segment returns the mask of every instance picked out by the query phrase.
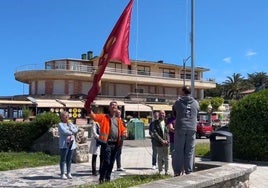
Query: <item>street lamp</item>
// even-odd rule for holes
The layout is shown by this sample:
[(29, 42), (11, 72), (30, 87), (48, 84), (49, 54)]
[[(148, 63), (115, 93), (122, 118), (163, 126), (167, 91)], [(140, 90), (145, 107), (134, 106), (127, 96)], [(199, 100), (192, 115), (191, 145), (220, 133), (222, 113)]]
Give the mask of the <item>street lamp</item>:
[(183, 86), (185, 86), (186, 74), (186, 66), (185, 65), (187, 61), (192, 57), (190, 56), (185, 59), (183, 59), (183, 68), (184, 72), (183, 79)]

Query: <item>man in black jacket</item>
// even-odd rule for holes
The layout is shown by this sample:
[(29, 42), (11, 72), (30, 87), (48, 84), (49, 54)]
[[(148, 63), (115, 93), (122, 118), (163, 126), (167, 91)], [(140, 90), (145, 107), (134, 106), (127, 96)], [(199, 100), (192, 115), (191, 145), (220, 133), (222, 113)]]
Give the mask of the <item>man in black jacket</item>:
[(160, 109), (159, 115), (159, 119), (155, 120), (153, 123), (153, 135), (154, 137), (157, 150), (158, 158), (158, 169), (159, 173), (162, 173), (163, 167), (164, 164), (165, 175), (169, 174), (168, 173), (169, 165), (168, 161), (169, 159), (169, 150), (168, 152), (169, 144), (169, 139), (168, 141), (169, 135), (168, 130), (166, 124), (165, 116), (165, 111), (161, 110)]

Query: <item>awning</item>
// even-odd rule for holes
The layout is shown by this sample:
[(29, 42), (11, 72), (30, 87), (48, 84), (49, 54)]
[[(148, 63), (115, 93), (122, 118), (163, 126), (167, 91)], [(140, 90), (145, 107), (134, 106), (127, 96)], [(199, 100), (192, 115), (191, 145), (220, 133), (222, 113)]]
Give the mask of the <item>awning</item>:
[(129, 104), (125, 103), (125, 111), (135, 111), (146, 112), (150, 112), (152, 111), (151, 107), (148, 106), (143, 104)]
[(112, 101), (116, 101), (119, 107), (120, 106), (124, 106), (125, 104), (125, 103), (121, 101), (111, 100), (113, 99), (109, 100), (94, 100), (92, 104), (92, 105), (99, 106), (109, 106), (110, 102)]
[(67, 100), (57, 99), (57, 101), (65, 106), (65, 107), (70, 108), (84, 108), (84, 102), (83, 102), (79, 100)]
[(31, 105), (32, 103), (33, 102), (27, 101), (22, 101), (8, 100), (0, 100), (0, 104), (11, 105)]
[(55, 100), (51, 99), (35, 99), (34, 104), (38, 105), (36, 106), (40, 108), (40, 107), (43, 108), (41, 107), (46, 108), (52, 108), (50, 107), (59, 108), (63, 108), (64, 106), (64, 105), (60, 103)]
[(162, 110), (167, 111), (172, 111), (172, 106), (171, 105), (159, 104), (156, 104), (152, 105), (148, 105), (152, 107), (153, 111), (158, 111)]

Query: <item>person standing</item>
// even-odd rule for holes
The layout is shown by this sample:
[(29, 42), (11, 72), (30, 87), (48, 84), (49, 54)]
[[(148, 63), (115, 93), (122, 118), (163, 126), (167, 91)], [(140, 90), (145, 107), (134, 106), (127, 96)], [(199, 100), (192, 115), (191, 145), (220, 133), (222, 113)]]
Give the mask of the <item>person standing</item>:
[[(100, 147), (101, 145), (99, 139), (99, 133), (100, 128), (98, 123), (97, 122), (93, 122), (91, 127), (92, 137), (93, 137), (90, 143), (89, 152), (91, 155), (92, 153), (92, 163), (91, 161), (92, 167), (92, 174), (95, 176), (99, 175), (98, 174), (97, 169), (96, 171), (97, 156), (100, 155)], [(100, 157), (100, 161), (99, 170), (100, 170), (102, 162), (101, 155)]]
[[(126, 170), (122, 167), (121, 160), (121, 156), (123, 144), (124, 137), (123, 139), (122, 137), (121, 142), (121, 143), (117, 153), (116, 158), (117, 171), (124, 171)], [(118, 117), (123, 123), (126, 128), (126, 124), (121, 117), (121, 110), (118, 109), (117, 114), (116, 112), (116, 117)]]
[(118, 110), (118, 105), (116, 101), (112, 101), (109, 105), (109, 114), (95, 114), (91, 109), (89, 112), (89, 116), (95, 121), (99, 123), (100, 127), (100, 131), (99, 138), (100, 142), (102, 142), (101, 149), (101, 155), (103, 158), (103, 163), (100, 170), (99, 182), (100, 184), (104, 182), (104, 181), (109, 182), (111, 178), (111, 174), (118, 150), (119, 150), (122, 138), (126, 137), (127, 133), (127, 131), (123, 123), (120, 119), (116, 117), (116, 114)]
[(172, 113), (171, 117), (167, 119), (167, 127), (169, 131), (169, 141), (170, 147), (169, 145), (170, 150), (171, 151), (169, 151), (171, 155), (172, 155), (174, 148), (174, 134), (175, 128), (174, 130), (176, 118), (175, 117), (173, 113)]
[[(60, 113), (61, 121), (58, 125), (59, 139), (60, 159), (60, 166), (61, 178), (64, 179), (68, 179), (66, 178), (72, 179), (71, 171), (71, 167), (73, 152), (76, 148), (75, 135), (78, 131), (78, 127), (69, 121), (69, 116), (68, 112), (64, 111)], [(66, 177), (65, 170), (65, 165), (66, 164), (67, 175)]]
[(154, 138), (153, 131), (154, 130), (153, 123), (156, 119), (157, 121), (159, 117), (159, 112), (154, 112), (154, 115), (153, 120), (149, 125), (149, 134), (151, 138), (152, 150), (152, 169), (154, 170), (156, 169), (157, 155), (157, 150), (156, 145), (155, 141), (156, 142)]
[(197, 123), (197, 119), (199, 108), (199, 104), (194, 98), (190, 96), (191, 92), (191, 88), (188, 86), (184, 86), (182, 89), (182, 97), (178, 98), (173, 107), (173, 111), (176, 118), (175, 128), (174, 141), (174, 151), (172, 155), (172, 165), (174, 173), (174, 176), (182, 175), (184, 170), (186, 174), (190, 174), (193, 170), (194, 155), (195, 147), (196, 129)]
[(157, 150), (158, 158), (158, 170), (161, 175), (163, 168), (164, 165), (165, 171), (165, 175), (168, 175), (169, 163), (168, 164), (169, 159), (168, 155), (169, 143), (168, 136), (169, 138), (168, 131), (166, 124), (165, 115), (165, 111), (161, 110), (160, 110), (159, 114), (159, 118), (153, 122), (153, 133)]

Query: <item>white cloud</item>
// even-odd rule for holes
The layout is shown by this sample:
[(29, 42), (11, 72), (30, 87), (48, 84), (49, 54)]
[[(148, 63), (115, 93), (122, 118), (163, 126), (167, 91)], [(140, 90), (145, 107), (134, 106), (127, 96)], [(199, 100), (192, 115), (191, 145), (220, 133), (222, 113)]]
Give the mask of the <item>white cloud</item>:
[(257, 54), (256, 52), (252, 50), (248, 50), (245, 55), (245, 56), (249, 57), (253, 56)]
[(231, 63), (231, 57), (226, 57), (222, 59), (225, 63)]

